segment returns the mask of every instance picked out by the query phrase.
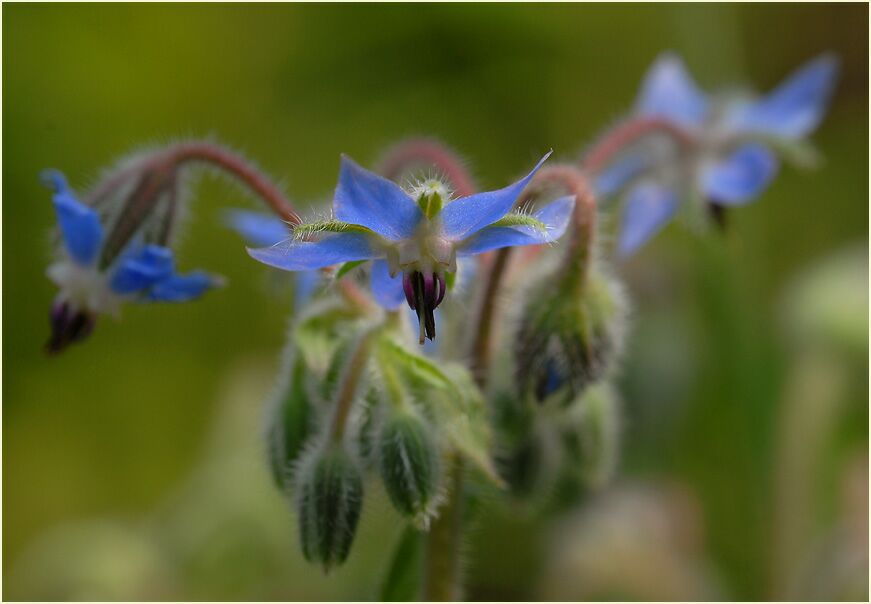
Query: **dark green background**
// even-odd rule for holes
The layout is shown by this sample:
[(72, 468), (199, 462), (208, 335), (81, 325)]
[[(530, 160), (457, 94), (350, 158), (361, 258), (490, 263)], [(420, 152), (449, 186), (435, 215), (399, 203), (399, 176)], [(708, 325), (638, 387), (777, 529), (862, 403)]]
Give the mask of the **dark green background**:
[[(236, 189), (207, 178), (198, 188), (179, 256), (182, 268), (203, 267), (228, 276), (231, 285), (193, 304), (126, 307), (122, 321), (102, 320), (90, 342), (53, 359), (41, 354), (53, 288), (44, 275), (54, 212), (36, 176), (43, 167), (59, 167), (81, 189), (115, 157), (139, 146), (190, 136), (212, 136), (243, 151), (283, 182), (303, 211), (329, 198), (342, 151), (370, 165), (389, 143), (410, 135), (435, 135), (460, 151), (483, 186), (497, 186), (520, 173), (550, 146), (562, 158), (573, 157), (630, 108), (645, 70), (662, 50), (676, 50), (704, 89), (746, 83), (767, 91), (800, 64), (827, 49), (840, 54), (843, 70), (830, 114), (814, 138), (825, 160), (816, 171), (786, 168), (759, 202), (732, 214), (727, 234), (703, 241), (673, 225), (634, 260), (616, 269), (628, 283), (634, 306), (633, 331), (620, 389), (626, 400), (624, 480), (679, 481), (693, 492), (703, 512), (705, 547), (728, 598), (767, 598), (777, 408), (794, 354), (780, 319), (785, 286), (812, 261), (853, 244), (867, 251), (868, 199), (868, 13), (863, 5), (397, 5), (393, 6), (161, 5), (4, 5), (3, 9), (3, 577), (9, 598), (371, 598), (395, 533), (395, 519), (378, 492), (371, 498), (350, 566), (328, 580), (300, 561), (290, 515), (269, 485), (257, 451), (261, 399), (269, 390), (286, 320), (287, 294), (270, 295), (264, 269), (249, 261), (235, 237), (220, 226), (219, 208), (249, 204)], [(534, 598), (542, 529), (506, 523), (478, 530), (470, 571), (473, 598)], [(856, 362), (846, 418), (820, 478), (821, 525), (835, 516), (834, 485), (847, 451), (867, 451), (867, 347), (851, 351)], [(867, 345), (867, 323), (857, 323), (858, 340)], [(867, 279), (853, 293), (867, 295)], [(606, 234), (616, 219), (604, 218)]]

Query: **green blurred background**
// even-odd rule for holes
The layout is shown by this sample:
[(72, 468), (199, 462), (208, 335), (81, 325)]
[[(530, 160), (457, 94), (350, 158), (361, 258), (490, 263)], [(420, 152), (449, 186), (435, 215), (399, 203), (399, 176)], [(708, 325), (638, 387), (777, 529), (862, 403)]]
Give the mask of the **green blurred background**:
[(488, 599), (616, 597), (649, 599), (839, 597), (867, 598), (868, 440), (868, 10), (866, 5), (285, 5), (3, 5), (3, 580), (7, 599), (371, 599), (376, 593), (398, 523), (381, 493), (370, 496), (350, 564), (329, 577), (301, 561), (293, 517), (269, 482), (259, 443), (262, 400), (272, 385), (290, 297), (274, 288), (220, 223), (220, 208), (251, 204), (236, 189), (206, 178), (199, 186), (180, 254), (182, 268), (202, 267), (227, 275), (231, 285), (194, 304), (126, 307), (122, 321), (102, 320), (90, 341), (51, 359), (42, 354), (53, 287), (44, 276), (53, 209), (36, 176), (43, 167), (60, 167), (80, 189), (116, 156), (139, 146), (187, 136), (213, 136), (245, 152), (282, 181), (303, 211), (319, 206), (333, 188), (341, 151), (371, 165), (388, 144), (409, 135), (434, 135), (459, 150), (483, 185), (496, 185), (521, 172), (546, 148), (571, 158), (631, 106), (645, 70), (662, 50), (676, 50), (705, 89), (742, 83), (767, 91), (800, 64), (827, 49), (840, 54), (843, 71), (830, 114), (814, 138), (825, 159), (814, 172), (786, 168), (760, 202), (732, 213), (726, 235), (701, 239), (673, 224), (633, 260), (618, 267), (633, 299), (633, 330), (619, 387), (625, 403), (623, 461), (615, 484), (580, 510), (551, 519), (527, 518), (495, 503), (470, 537), (469, 597)]

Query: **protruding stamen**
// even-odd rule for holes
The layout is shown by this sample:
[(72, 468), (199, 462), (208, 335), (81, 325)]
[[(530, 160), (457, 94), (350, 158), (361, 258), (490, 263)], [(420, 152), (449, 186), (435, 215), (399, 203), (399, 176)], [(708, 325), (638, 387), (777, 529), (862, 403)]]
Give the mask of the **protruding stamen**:
[(406, 273), (403, 277), (403, 286), (408, 304), (417, 314), (419, 322), (419, 341), (422, 345), (425, 339), (434, 339), (436, 333), (435, 326), (434, 311), (440, 302), (444, 294), (444, 278), (431, 272), (425, 274), (415, 271), (410, 274)]
[(95, 316), (84, 311), (76, 309), (66, 302), (57, 302), (50, 311), (51, 336), (44, 349), (50, 354), (55, 354), (60, 352), (70, 344), (83, 340), (92, 333), (95, 322)]

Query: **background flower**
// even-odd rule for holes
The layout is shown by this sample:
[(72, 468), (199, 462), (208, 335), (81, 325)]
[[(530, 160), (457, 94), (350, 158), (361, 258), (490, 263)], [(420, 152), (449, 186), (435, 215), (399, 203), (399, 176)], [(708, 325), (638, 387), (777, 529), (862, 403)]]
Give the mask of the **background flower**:
[(824, 54), (804, 65), (770, 93), (758, 99), (743, 93), (706, 94), (697, 87), (679, 57), (666, 53), (656, 61), (645, 76), (635, 110), (635, 116), (663, 118), (672, 122), (685, 133), (687, 141), (660, 140), (637, 146), (597, 177), (597, 189), (601, 195), (611, 195), (628, 184), (617, 251), (624, 255), (633, 253), (668, 222), (678, 211), (681, 200), (720, 206), (743, 205), (755, 199), (768, 187), (778, 170), (777, 150), (799, 143), (818, 126), (826, 112), (836, 81), (838, 62), (832, 54)]

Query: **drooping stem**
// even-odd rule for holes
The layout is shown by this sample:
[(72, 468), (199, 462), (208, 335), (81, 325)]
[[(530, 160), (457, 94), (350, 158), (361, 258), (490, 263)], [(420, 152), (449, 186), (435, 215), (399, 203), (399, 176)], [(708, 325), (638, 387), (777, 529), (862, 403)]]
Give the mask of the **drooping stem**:
[(400, 178), (411, 169), (417, 166), (434, 167), (441, 172), (449, 182), (456, 196), (463, 197), (473, 194), (476, 190), (471, 176), (453, 152), (443, 145), (435, 141), (424, 139), (411, 139), (400, 143), (390, 149), (381, 161), (379, 172), (387, 178), (396, 180)]
[(476, 331), (474, 333), (470, 351), (470, 367), (472, 374), (479, 386), (484, 386), (490, 359), (493, 321), (496, 310), (497, 294), (502, 284), (502, 280), (510, 259), (511, 249), (506, 247), (496, 251), (485, 278), (484, 286), (475, 320)]
[(293, 226), (301, 223), (301, 218), (277, 186), (262, 172), (241, 156), (221, 146), (206, 142), (193, 141), (176, 144), (168, 148), (166, 154), (169, 162), (179, 165), (189, 162), (200, 162), (218, 168), (236, 178), (266, 203), (269, 208), (281, 218)]
[(460, 552), (463, 537), (462, 532), (465, 497), (463, 460), (455, 454), (449, 461), (450, 489), (447, 502), (443, 505), (437, 518), (432, 522), (426, 541), (424, 580), (422, 599), (426, 601), (456, 601), (462, 598), (462, 590)]
[(688, 147), (694, 145), (694, 138), (691, 133), (673, 121), (659, 117), (638, 117), (629, 119), (610, 130), (594, 144), (581, 161), (581, 167), (586, 173), (593, 174), (599, 172), (616, 156), (628, 146), (642, 138), (651, 134), (663, 134), (669, 137), (682, 147)]
[[(201, 163), (219, 169), (247, 187), (283, 220), (291, 226), (300, 224), (301, 220), (291, 203), (268, 177), (241, 156), (217, 144), (201, 141), (190, 141), (170, 145), (162, 149), (151, 153), (121, 169), (112, 177), (102, 182), (86, 196), (86, 201), (94, 206), (120, 187), (136, 179), (129, 201), (119, 216), (103, 248), (101, 266), (107, 266), (125, 245), (142, 222), (153, 210), (165, 191), (169, 191), (173, 197), (181, 168), (188, 163)], [(161, 235), (161, 240), (169, 235), (168, 230)]]
[(568, 242), (563, 270), (583, 281), (588, 271), (592, 255), (596, 231), (596, 218), (597, 210), (596, 201), (592, 188), (585, 173), (569, 164), (546, 166), (537, 174), (531, 190), (557, 186), (576, 198), (568, 234)]

